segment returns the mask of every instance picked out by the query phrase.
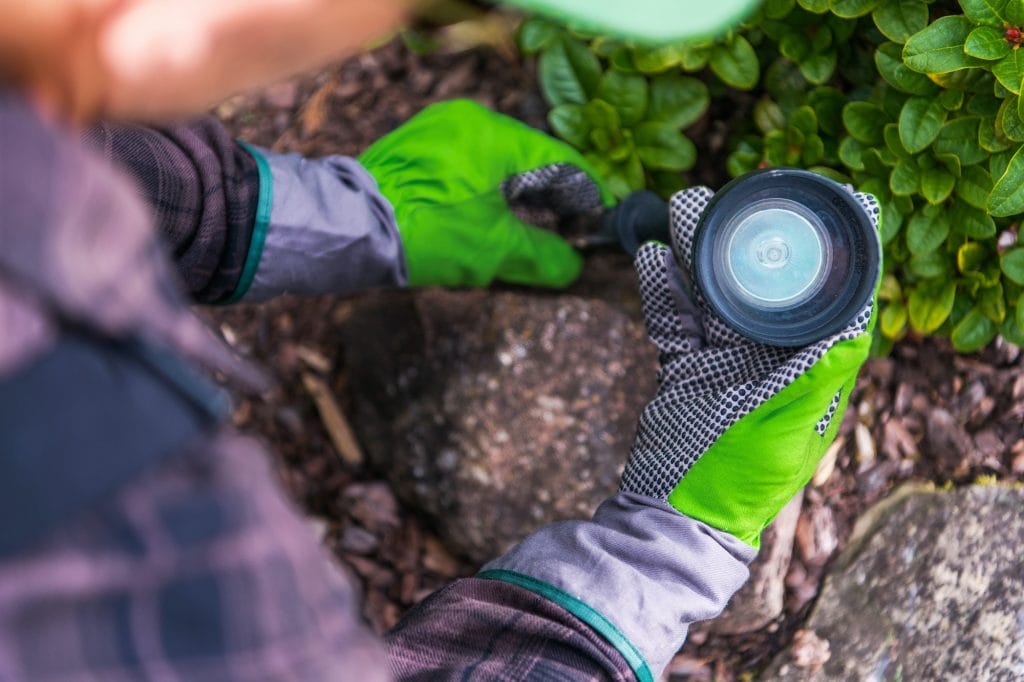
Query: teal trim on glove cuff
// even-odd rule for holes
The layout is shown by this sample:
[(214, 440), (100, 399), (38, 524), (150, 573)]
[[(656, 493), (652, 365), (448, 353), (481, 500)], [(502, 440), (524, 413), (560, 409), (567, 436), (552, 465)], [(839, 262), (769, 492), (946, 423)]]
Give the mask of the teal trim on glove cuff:
[(256, 217), (249, 249), (240, 279), (234, 291), (223, 303), (228, 304), (235, 303), (242, 299), (251, 286), (261, 259), (270, 221), (273, 199), (273, 179), (270, 165), (261, 153), (254, 147), (241, 140), (237, 140), (238, 144), (253, 157), (257, 164), (259, 179), (259, 190)]
[(600, 613), (584, 602), (554, 586), (527, 575), (507, 570), (489, 570), (478, 573), (477, 578), (503, 581), (529, 590), (557, 604), (574, 615), (600, 634), (617, 649), (630, 666), (637, 678), (642, 682), (653, 682), (653, 676), (647, 663), (642, 654), (618, 628)]

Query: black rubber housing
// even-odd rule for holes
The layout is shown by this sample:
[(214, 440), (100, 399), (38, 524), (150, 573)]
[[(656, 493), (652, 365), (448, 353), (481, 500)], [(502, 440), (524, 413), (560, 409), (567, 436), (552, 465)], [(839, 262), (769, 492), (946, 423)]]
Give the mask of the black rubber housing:
[[(695, 236), (693, 256), (693, 281), (714, 311), (733, 329), (752, 340), (775, 346), (794, 347), (807, 345), (841, 331), (863, 309), (873, 296), (881, 272), (881, 246), (879, 237), (868, 215), (847, 189), (824, 176), (798, 169), (770, 169), (747, 174), (728, 183), (710, 201), (699, 222)], [(723, 247), (718, 238), (734, 216), (755, 201), (780, 197), (805, 205), (821, 220), (831, 247), (827, 273), (818, 295), (794, 307), (767, 311), (756, 308), (729, 291), (713, 265), (716, 249)]]

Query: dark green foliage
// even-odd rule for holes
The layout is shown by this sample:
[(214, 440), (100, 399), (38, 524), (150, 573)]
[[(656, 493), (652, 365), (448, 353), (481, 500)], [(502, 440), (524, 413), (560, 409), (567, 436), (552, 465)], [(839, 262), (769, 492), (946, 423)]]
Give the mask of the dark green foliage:
[(1024, 3), (1012, 0), (765, 0), (755, 18), (717, 41), (639, 48), (613, 39), (580, 35), (531, 18), (524, 26), (520, 43), (527, 54), (539, 53), (542, 89), (553, 107), (549, 120), (556, 133), (585, 152), (619, 196), (647, 185), (667, 194), (686, 185), (684, 173), (697, 161), (695, 147), (682, 131), (706, 115), (711, 94), (729, 110), (754, 103), (741, 126), (729, 131), (727, 170), (733, 177), (757, 168), (784, 166), (807, 167), (875, 195), (882, 205), (886, 273), (880, 293), (879, 331), (887, 339), (898, 339), (908, 332), (948, 335), (959, 350), (973, 352), (1000, 334), (1013, 343), (1024, 344), (1024, 245), (1017, 242), (1017, 224), (1024, 213), (1024, 56)]

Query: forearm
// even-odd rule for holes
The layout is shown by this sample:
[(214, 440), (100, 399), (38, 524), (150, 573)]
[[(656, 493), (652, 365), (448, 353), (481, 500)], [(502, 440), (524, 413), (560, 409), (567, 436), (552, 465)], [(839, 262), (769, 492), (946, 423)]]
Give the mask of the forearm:
[(263, 300), (282, 293), (314, 294), (327, 293), (347, 294), (375, 287), (404, 285), (406, 281), (404, 257), (391, 206), (377, 191), (376, 184), (354, 159), (337, 156), (314, 159), (245, 147), (232, 139), (217, 120), (210, 118), (161, 130), (103, 124), (87, 131), (86, 141), (132, 176), (153, 210), (158, 228), (193, 298), (204, 303)]
[(503, 556), (488, 564), (477, 578), (463, 580), (429, 598), (409, 614), (388, 637), (392, 669), (399, 678), (455, 679), (472, 670), (489, 679), (521, 679), (540, 672), (553, 679), (655, 680), (684, 641), (689, 624), (716, 616), (748, 576), (747, 566), (756, 551), (732, 537), (686, 517), (662, 503), (623, 492), (602, 504), (591, 521), (562, 522), (543, 527)]
[(621, 493), (603, 503), (591, 521), (562, 522), (545, 527), (484, 568), (481, 577), (512, 582), (550, 598), (596, 629), (619, 650), (639, 679), (656, 679), (674, 654), (684, 644), (689, 624), (717, 616), (748, 577), (747, 564), (754, 558), (756, 550), (729, 535), (678, 513), (666, 504), (630, 493)]
[(436, 680), (477, 679), (517, 681), (525, 679), (633, 680), (633, 673), (628, 663), (611, 644), (575, 616), (551, 601), (527, 589), (502, 581), (471, 578), (461, 580), (429, 597), (406, 616), (386, 638), (391, 670), (397, 680), (426, 679)]
[(86, 143), (129, 175), (152, 210), (157, 228), (191, 296), (201, 303), (223, 302), (236, 291), (248, 256), (256, 219), (260, 188), (259, 174), (255, 159), (230, 137), (217, 120), (208, 118), (160, 130), (140, 127), (102, 124), (90, 128), (84, 135)]

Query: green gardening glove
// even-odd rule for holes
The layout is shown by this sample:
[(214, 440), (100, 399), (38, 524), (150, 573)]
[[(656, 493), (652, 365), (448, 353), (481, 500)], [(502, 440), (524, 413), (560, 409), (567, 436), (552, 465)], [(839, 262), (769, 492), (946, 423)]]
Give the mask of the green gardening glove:
[[(674, 195), (670, 207), (673, 248), (680, 262), (667, 247), (649, 242), (638, 251), (636, 261), (648, 333), (660, 352), (659, 393), (641, 415), (637, 437), (623, 476), (622, 490), (665, 501), (679, 512), (730, 534), (756, 548), (761, 533), (782, 508), (809, 480), (836, 432), (858, 372), (870, 349), (874, 305), (870, 303), (844, 331), (804, 348), (778, 348), (753, 342), (735, 332), (709, 310), (699, 293), (689, 295), (680, 283), (680, 267), (689, 272), (695, 227), (713, 193), (702, 186)], [(856, 194), (877, 229), (879, 210), (873, 196)]]
[(556, 232), (529, 225), (519, 218), (528, 215), (553, 215), (556, 221), (593, 218), (596, 228), (603, 208), (612, 203), (612, 196), (578, 151), (522, 123), (467, 100), (456, 100), (432, 105), (371, 146), (358, 159), (377, 182), (381, 192), (393, 205), (405, 254), (410, 286), (485, 286), (493, 281), (562, 288), (575, 280), (581, 269), (581, 257)]

